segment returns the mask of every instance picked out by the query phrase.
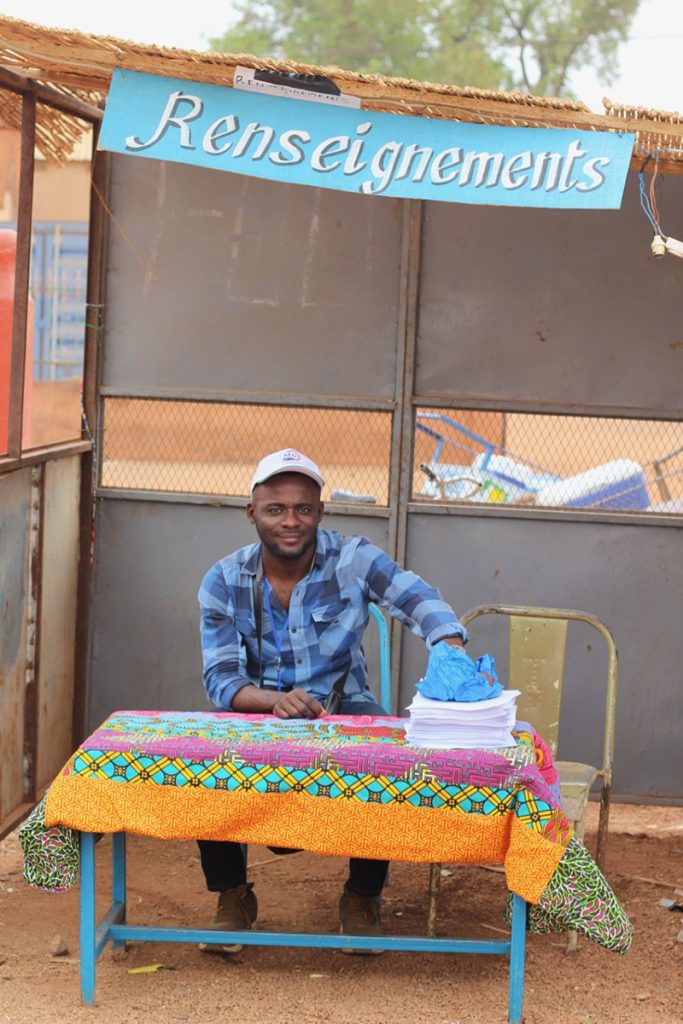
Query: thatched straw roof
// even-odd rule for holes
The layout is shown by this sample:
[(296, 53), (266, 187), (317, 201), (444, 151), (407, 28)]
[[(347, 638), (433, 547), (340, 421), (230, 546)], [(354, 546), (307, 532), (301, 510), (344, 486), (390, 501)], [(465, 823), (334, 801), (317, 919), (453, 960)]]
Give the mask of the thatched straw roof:
[[(236, 66), (329, 76), (344, 92), (360, 97), (364, 109), (459, 121), (514, 126), (572, 128), (592, 130), (636, 131), (638, 140), (633, 159), (642, 163), (641, 149), (663, 149), (661, 170), (683, 171), (683, 120), (679, 115), (612, 104), (606, 99), (606, 115), (593, 114), (583, 102), (393, 78), (239, 54), (188, 51), (125, 41), (112, 37), (91, 35), (74, 30), (51, 29), (0, 15), (0, 67), (95, 106), (105, 100), (114, 67), (183, 79), (231, 86)], [(83, 127), (72, 118), (41, 103), (38, 108), (38, 146), (46, 157), (62, 162), (68, 157)], [(0, 88), (0, 119), (11, 125), (20, 123), (20, 97)]]

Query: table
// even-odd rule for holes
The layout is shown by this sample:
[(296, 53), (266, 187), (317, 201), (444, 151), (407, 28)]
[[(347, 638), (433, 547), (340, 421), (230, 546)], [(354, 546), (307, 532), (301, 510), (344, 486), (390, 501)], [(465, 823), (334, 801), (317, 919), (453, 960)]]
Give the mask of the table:
[[(330, 716), (314, 721), (285, 721), (269, 716), (205, 713), (126, 711), (114, 714), (81, 745), (49, 789), (45, 806), (45, 828), (72, 828), (80, 833), (81, 909), (81, 983), (83, 1002), (93, 1005), (96, 959), (108, 942), (120, 947), (126, 940), (231, 943), (490, 954), (509, 956), (509, 1021), (521, 1021), (527, 903), (536, 905), (544, 929), (555, 912), (561, 928), (578, 926), (609, 948), (627, 949), (630, 927), (608, 886), (586, 853), (602, 887), (598, 892), (593, 875), (585, 900), (574, 895), (576, 884), (553, 886), (553, 879), (571, 872), (577, 856), (571, 829), (558, 804), (554, 767), (547, 748), (530, 728), (518, 729), (516, 746), (497, 751), (421, 749), (406, 744), (403, 719)], [(127, 925), (126, 916), (125, 833), (177, 839), (229, 839), (247, 843), (302, 848), (316, 853), (424, 862), (438, 861), (503, 864), (512, 900), (510, 939), (492, 940), (392, 936), (374, 937), (268, 932), (237, 933)], [(98, 925), (94, 909), (95, 835), (113, 833), (112, 904)], [(562, 911), (568, 903), (575, 917)]]

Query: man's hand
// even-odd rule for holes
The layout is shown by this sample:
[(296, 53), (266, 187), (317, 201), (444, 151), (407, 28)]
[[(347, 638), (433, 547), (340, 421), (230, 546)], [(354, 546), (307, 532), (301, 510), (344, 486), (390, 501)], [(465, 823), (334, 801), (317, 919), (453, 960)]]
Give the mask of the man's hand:
[[(449, 645), (449, 646), (462, 649), (466, 653), (462, 637), (458, 636), (450, 637), (443, 638), (443, 642)], [(490, 686), (494, 686), (494, 681), (490, 674), (486, 672), (479, 673), (484, 676)]]
[(294, 689), (279, 696), (272, 709), (273, 714), (283, 719), (298, 718), (314, 719), (320, 717), (324, 712), (322, 705), (313, 697), (302, 689)]
[(240, 689), (235, 695), (232, 702), (233, 710), (241, 713), (252, 714), (273, 714), (281, 718), (318, 718), (324, 711), (322, 705), (314, 698), (305, 691), (298, 689), (283, 693), (274, 690), (260, 688), (250, 684)]

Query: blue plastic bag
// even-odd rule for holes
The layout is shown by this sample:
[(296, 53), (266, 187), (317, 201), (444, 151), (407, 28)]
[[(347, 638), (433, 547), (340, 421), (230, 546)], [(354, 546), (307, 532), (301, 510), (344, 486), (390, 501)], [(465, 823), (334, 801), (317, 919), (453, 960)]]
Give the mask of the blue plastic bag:
[[(430, 650), (427, 670), (423, 679), (417, 684), (417, 688), (424, 697), (442, 701), (471, 702), (490, 699), (501, 695), (503, 688), (497, 677), (494, 660), (488, 653), (473, 661), (461, 647), (453, 647), (444, 642), (439, 642)], [(493, 680), (492, 686), (483, 674), (487, 673)]]

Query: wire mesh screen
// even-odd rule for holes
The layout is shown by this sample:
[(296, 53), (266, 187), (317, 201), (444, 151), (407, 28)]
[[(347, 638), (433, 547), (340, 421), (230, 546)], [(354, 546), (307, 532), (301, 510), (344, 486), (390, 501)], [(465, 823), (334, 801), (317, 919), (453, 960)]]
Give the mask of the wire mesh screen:
[(455, 410), (417, 409), (415, 417), (415, 451), (413, 496), (433, 500), (609, 510), (625, 512), (659, 512), (683, 514), (683, 422)]
[(254, 467), (265, 454), (287, 447), (298, 448), (317, 462), (326, 481), (323, 499), (387, 506), (388, 498), (392, 416), (390, 412), (343, 409), (292, 407), (108, 397), (104, 403), (101, 485), (106, 488), (247, 497)]

